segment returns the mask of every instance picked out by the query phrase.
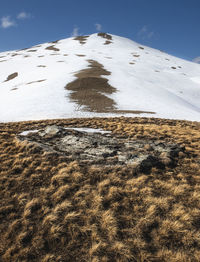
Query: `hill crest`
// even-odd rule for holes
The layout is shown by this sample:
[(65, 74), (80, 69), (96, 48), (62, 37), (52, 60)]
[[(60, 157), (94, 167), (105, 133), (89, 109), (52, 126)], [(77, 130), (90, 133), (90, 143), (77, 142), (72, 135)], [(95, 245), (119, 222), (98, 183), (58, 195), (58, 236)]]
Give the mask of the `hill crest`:
[[(158, 50), (147, 47), (125, 38), (105, 33), (99, 33), (86, 36), (79, 36), (37, 45), (27, 49), (0, 53), (0, 68), (1, 72), (0, 79), (0, 122), (76, 117), (115, 116), (125, 115), (132, 116), (143, 116), (200, 121), (200, 65), (174, 57)], [(76, 81), (76, 86), (71, 87)]]

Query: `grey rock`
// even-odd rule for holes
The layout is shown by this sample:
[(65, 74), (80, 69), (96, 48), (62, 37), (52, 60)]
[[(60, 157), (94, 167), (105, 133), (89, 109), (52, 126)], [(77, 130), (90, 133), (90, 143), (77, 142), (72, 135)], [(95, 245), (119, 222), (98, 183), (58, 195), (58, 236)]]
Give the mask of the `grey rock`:
[(45, 136), (47, 135), (49, 136), (53, 136), (57, 135), (60, 131), (60, 128), (58, 126), (54, 125), (50, 126), (48, 126), (41, 132), (39, 132), (40, 137), (41, 136)]
[(132, 165), (137, 166), (138, 170), (145, 173), (149, 173), (152, 167), (163, 169), (167, 166), (174, 167), (178, 160), (179, 152), (184, 152), (184, 147), (176, 144), (169, 144), (162, 141), (131, 139), (124, 137), (118, 137), (111, 134), (110, 135), (98, 133), (89, 133), (61, 127), (53, 125), (40, 130), (39, 132), (21, 136), (19, 134), (19, 140), (27, 140), (36, 143), (45, 151), (52, 152), (63, 155), (70, 160), (77, 160), (85, 164), (112, 165)]

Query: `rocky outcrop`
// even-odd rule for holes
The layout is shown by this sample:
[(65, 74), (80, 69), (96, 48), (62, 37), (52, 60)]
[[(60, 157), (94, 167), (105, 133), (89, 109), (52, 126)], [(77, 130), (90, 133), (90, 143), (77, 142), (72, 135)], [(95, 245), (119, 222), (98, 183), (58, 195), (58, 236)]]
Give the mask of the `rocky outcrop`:
[(177, 144), (168, 144), (161, 141), (149, 140), (143, 140), (123, 138), (118, 137), (112, 134), (104, 133), (106, 134), (84, 132), (71, 129), (66, 129), (62, 127), (53, 125), (55, 126), (49, 126), (36, 132), (31, 132), (25, 136), (20, 135), (17, 137), (21, 140), (26, 140), (35, 143), (45, 151), (56, 152), (56, 153), (65, 155), (70, 160), (77, 160), (83, 163), (102, 165), (128, 165), (136, 167), (141, 172), (148, 173), (152, 167), (163, 169), (167, 166), (172, 167), (176, 165), (180, 153), (181, 151), (183, 156), (185, 148)]

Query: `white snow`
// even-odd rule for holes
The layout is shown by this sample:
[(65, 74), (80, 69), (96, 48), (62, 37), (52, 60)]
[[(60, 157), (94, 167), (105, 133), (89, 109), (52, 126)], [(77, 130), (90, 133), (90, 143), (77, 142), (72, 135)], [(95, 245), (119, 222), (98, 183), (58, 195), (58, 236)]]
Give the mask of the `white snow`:
[(68, 130), (74, 130), (82, 132), (92, 133), (96, 133), (107, 134), (111, 133), (111, 131), (106, 131), (102, 129), (90, 128), (85, 127), (81, 128), (78, 128), (71, 127), (67, 128), (64, 129)]
[[(75, 79), (75, 73), (85, 68), (90, 64), (87, 60), (92, 59), (102, 64), (106, 70), (110, 71), (111, 75), (105, 77), (109, 80), (109, 84), (117, 89), (117, 92), (109, 95), (117, 104), (119, 110), (135, 110), (156, 112), (153, 114), (142, 114), (138, 115), (130, 114), (126, 114), (129, 116), (143, 116), (200, 121), (200, 65), (192, 62), (177, 58), (162, 52), (139, 44), (128, 39), (112, 35), (112, 43), (108, 45), (104, 45), (106, 39), (94, 34), (88, 37), (85, 44), (81, 45), (78, 41), (71, 38), (61, 40), (57, 43), (45, 43), (27, 50), (13, 51), (0, 53), (0, 122), (47, 119), (104, 116), (119, 116), (119, 114), (101, 114), (82, 111), (76, 104), (70, 101), (69, 96), (70, 92), (64, 88), (67, 84)], [(17, 77), (9, 81), (5, 81), (7, 77), (15, 72), (19, 73)], [(51, 46), (59, 49), (59, 51), (48, 50), (44, 48)], [(85, 56), (77, 56), (78, 53)], [(28, 52), (31, 50), (35, 52)]]
[(31, 133), (36, 133), (39, 131), (35, 129), (36, 130), (27, 130), (20, 133), (19, 135), (25, 136)]
[[(79, 128), (73, 127), (64, 128), (67, 130), (74, 130), (82, 132), (92, 133), (96, 133), (107, 134), (111, 133), (111, 131), (106, 131), (102, 129), (92, 128), (85, 127)], [(31, 133), (36, 133), (40, 130), (34, 129), (36, 130), (26, 130), (20, 133), (19, 135), (24, 136), (26, 136)]]

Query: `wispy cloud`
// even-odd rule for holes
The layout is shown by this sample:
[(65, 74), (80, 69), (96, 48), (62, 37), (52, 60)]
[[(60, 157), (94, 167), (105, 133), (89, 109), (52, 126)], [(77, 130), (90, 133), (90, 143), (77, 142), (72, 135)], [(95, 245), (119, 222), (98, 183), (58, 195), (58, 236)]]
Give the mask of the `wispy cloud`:
[(152, 30), (151, 32), (145, 24), (140, 30), (138, 33), (138, 37), (142, 38), (143, 39), (151, 39), (155, 34)]
[(76, 26), (75, 26), (71, 34), (72, 37), (75, 37), (79, 35), (79, 28)]
[(31, 18), (31, 15), (28, 13), (24, 12), (20, 12), (17, 16), (17, 19), (23, 20), (26, 19)]
[(101, 31), (102, 29), (102, 25), (98, 23), (97, 24), (96, 22), (95, 27), (97, 31)]
[(14, 20), (12, 20), (10, 16), (5, 16), (1, 18), (1, 27), (5, 29), (11, 27), (15, 26), (16, 24)]
[(196, 63), (199, 63), (200, 65), (200, 56), (195, 58), (192, 60), (192, 61)]

